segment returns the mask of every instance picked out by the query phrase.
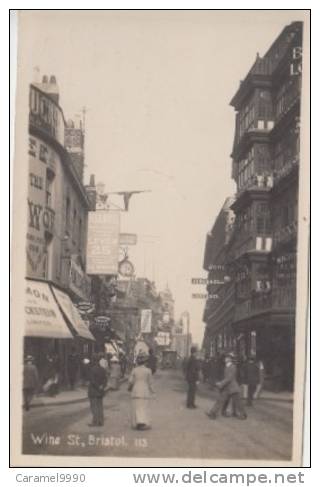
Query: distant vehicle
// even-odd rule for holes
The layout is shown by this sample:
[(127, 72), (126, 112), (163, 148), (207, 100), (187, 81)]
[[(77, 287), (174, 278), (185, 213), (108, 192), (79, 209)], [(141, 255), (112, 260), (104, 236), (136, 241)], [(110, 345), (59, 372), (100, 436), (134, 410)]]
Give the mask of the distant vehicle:
[(163, 351), (162, 352), (162, 358), (161, 365), (163, 369), (169, 369), (176, 368), (177, 366), (177, 352), (175, 351), (169, 350), (165, 350)]

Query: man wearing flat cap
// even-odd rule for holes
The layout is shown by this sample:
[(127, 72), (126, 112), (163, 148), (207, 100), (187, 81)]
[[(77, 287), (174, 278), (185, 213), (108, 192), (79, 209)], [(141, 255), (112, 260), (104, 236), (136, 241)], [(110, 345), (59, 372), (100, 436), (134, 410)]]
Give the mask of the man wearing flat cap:
[(241, 401), (240, 394), (240, 388), (237, 379), (237, 368), (235, 364), (235, 356), (232, 351), (225, 356), (225, 361), (224, 378), (215, 384), (220, 392), (219, 397), (207, 415), (212, 419), (216, 419), (219, 412), (225, 410), (229, 400), (232, 400), (234, 415), (239, 419), (246, 419), (247, 417), (246, 413)]
[(197, 357), (197, 348), (193, 345), (190, 350), (190, 356), (187, 363), (186, 368), (186, 380), (188, 384), (187, 401), (186, 405), (188, 409), (194, 409), (198, 406), (195, 405), (196, 385), (199, 380), (199, 372), (200, 366)]

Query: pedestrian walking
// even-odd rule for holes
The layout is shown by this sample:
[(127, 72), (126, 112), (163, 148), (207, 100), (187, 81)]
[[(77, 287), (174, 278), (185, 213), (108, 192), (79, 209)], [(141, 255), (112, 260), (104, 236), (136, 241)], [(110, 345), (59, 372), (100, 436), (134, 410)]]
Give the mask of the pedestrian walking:
[(88, 356), (84, 356), (81, 362), (81, 368), (80, 366), (81, 373), (82, 385), (85, 386), (88, 384), (89, 379), (90, 361), (89, 357)]
[(57, 395), (59, 391), (59, 370), (60, 368), (59, 363), (59, 359), (57, 355), (49, 353), (46, 357), (46, 362), (44, 368), (44, 383), (41, 389), (50, 396), (52, 397)]
[(254, 356), (250, 355), (248, 359), (246, 366), (247, 370), (246, 374), (248, 387), (247, 406), (251, 407), (253, 403), (254, 394), (256, 390), (257, 386), (259, 382), (259, 368)]
[(206, 355), (202, 363), (202, 373), (203, 381), (204, 383), (208, 381), (210, 376), (210, 364), (211, 366), (210, 360), (210, 356)]
[(216, 419), (220, 411), (225, 415), (229, 400), (231, 400), (234, 414), (238, 419), (246, 419), (247, 417), (246, 413), (241, 401), (240, 394), (240, 388), (237, 379), (237, 368), (234, 362), (235, 358), (234, 353), (230, 353), (225, 356), (225, 361), (224, 378), (220, 381), (215, 383), (220, 392), (218, 398), (212, 408), (207, 414), (212, 419)]
[(259, 378), (259, 382), (258, 382), (256, 390), (254, 394), (254, 399), (259, 399), (263, 388), (265, 376), (265, 369), (263, 361), (258, 359), (257, 361), (257, 365), (259, 373), (258, 372)]
[(153, 375), (154, 375), (157, 369), (157, 358), (154, 353), (153, 349), (149, 349), (149, 355), (147, 363), (147, 367), (151, 370), (152, 374)]
[(103, 405), (103, 398), (105, 394), (105, 390), (107, 381), (105, 370), (99, 363), (99, 356), (95, 353), (92, 358), (92, 364), (89, 371), (89, 377), (88, 394), (92, 416), (92, 422), (87, 426), (101, 426), (104, 424)]
[(119, 389), (119, 385), (121, 374), (121, 368), (118, 357), (115, 355), (113, 355), (110, 361), (110, 368), (109, 385), (108, 389), (113, 390), (117, 390)]
[(23, 406), (26, 411), (28, 411), (34, 395), (39, 385), (39, 377), (37, 367), (35, 366), (33, 357), (29, 354), (26, 358), (23, 371), (23, 392), (24, 404)]
[(194, 409), (197, 407), (195, 403), (196, 387), (199, 380), (199, 373), (200, 369), (199, 362), (197, 358), (197, 348), (192, 345), (190, 352), (190, 356), (187, 362), (186, 367), (186, 380), (188, 384), (187, 398), (186, 407), (190, 409)]
[(79, 371), (80, 361), (79, 355), (77, 353), (75, 348), (73, 347), (70, 354), (68, 356), (67, 362), (67, 366), (69, 385), (71, 390), (74, 390), (75, 386), (75, 385)]
[(119, 355), (120, 366), (121, 370), (121, 376), (122, 378), (125, 377), (126, 372), (128, 363), (127, 358), (124, 352), (122, 350)]
[(136, 365), (132, 371), (129, 380), (128, 390), (131, 391), (132, 407), (132, 428), (139, 430), (151, 429), (150, 408), (150, 400), (154, 393), (152, 381), (152, 371), (146, 366), (148, 359), (148, 355), (141, 351), (136, 358)]

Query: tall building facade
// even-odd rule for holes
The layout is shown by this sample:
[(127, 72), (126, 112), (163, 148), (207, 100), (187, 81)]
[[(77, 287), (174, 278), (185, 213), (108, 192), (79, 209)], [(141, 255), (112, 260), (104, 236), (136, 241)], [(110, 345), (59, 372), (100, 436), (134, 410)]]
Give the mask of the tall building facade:
[(87, 214), (89, 207), (89, 201), (79, 171), (74, 164), (72, 157), (65, 146), (65, 130), (66, 124), (62, 109), (59, 105), (59, 91), (55, 77), (44, 76), (41, 83), (31, 84), (30, 89), (29, 136), (29, 166), (27, 257), (27, 277), (47, 280), (69, 291), (74, 299), (85, 300), (90, 300), (90, 280), (85, 274), (86, 243), (87, 233)]
[(229, 349), (233, 347), (233, 342), (234, 336), (232, 328), (235, 308), (235, 289), (233, 281), (229, 280), (229, 269), (227, 265), (228, 247), (234, 226), (235, 215), (231, 208), (235, 198), (229, 197), (224, 203), (216, 219), (210, 232), (207, 234), (205, 248), (203, 267), (208, 273), (207, 286), (207, 299), (203, 316), (203, 320), (206, 324), (204, 335), (203, 346), (204, 352), (206, 356), (215, 354), (224, 349)]
[[(29, 165), (27, 201), (28, 223), (26, 241), (26, 271), (28, 300), (26, 324), (25, 352), (33, 354), (40, 369), (44, 366), (46, 353), (54, 353), (59, 356), (60, 378), (64, 383), (67, 375), (66, 361), (71, 347), (76, 345), (81, 352), (88, 344), (88, 340), (93, 341), (93, 337), (78, 315), (74, 306), (80, 301), (91, 301), (91, 281), (85, 270), (87, 230), (87, 216), (90, 204), (83, 184), (80, 163), (76, 166), (72, 154), (65, 145), (65, 135), (66, 123), (62, 109), (59, 104), (59, 90), (55, 76), (43, 76), (42, 82), (31, 83), (29, 94)], [(50, 317), (57, 318), (56, 322), (50, 321)], [(76, 340), (64, 340), (63, 338), (72, 338)]]
[[(234, 141), (232, 153), (232, 176), (238, 188), (231, 209), (236, 217), (224, 257), (230, 279), (229, 294), (234, 293), (234, 310), (231, 324), (229, 317), (222, 326), (232, 327), (233, 341), (241, 354), (255, 353), (265, 363), (267, 378), (272, 386), (279, 389), (292, 389), (294, 373), (296, 280), (296, 263), (298, 211), (300, 112), (302, 42), (302, 22), (294, 22), (284, 29), (265, 55), (257, 58), (231, 101), (236, 112)], [(221, 308), (227, 308), (221, 299)]]

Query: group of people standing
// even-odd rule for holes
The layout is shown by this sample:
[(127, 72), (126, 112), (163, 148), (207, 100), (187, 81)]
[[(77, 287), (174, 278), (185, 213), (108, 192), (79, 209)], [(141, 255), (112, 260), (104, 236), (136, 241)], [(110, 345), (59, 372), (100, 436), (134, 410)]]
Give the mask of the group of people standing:
[[(252, 407), (252, 402), (255, 395), (259, 393), (261, 389), (261, 377), (263, 370), (263, 366), (256, 362), (255, 358), (251, 356), (244, 362), (240, 365), (236, 363), (236, 355), (232, 352), (228, 352), (223, 359), (223, 363), (217, 361), (220, 371), (219, 375), (216, 368), (213, 384), (219, 392), (218, 396), (209, 412), (206, 413), (210, 419), (216, 419), (220, 413), (225, 416), (229, 416), (228, 411), (229, 405), (231, 405), (232, 415), (239, 419), (243, 420), (247, 418), (247, 414), (241, 399), (241, 389), (240, 384), (247, 384), (247, 405)], [(190, 357), (185, 368), (185, 374), (188, 387), (186, 406), (190, 409), (196, 409), (195, 399), (197, 384), (200, 378), (200, 363), (197, 357), (197, 348), (192, 346)], [(205, 380), (210, 380), (209, 374), (203, 374)]]
[[(29, 354), (25, 358), (23, 372), (23, 383), (24, 409), (28, 411), (34, 396), (39, 393), (52, 397), (57, 395), (61, 389), (61, 384), (63, 384), (64, 388), (69, 387), (73, 391), (78, 383), (83, 386), (87, 386), (90, 380), (91, 374), (91, 369), (94, 364), (93, 357), (89, 357), (85, 355), (81, 356), (73, 347), (66, 359), (66, 369), (64, 373), (65, 381), (63, 382), (59, 360), (56, 354), (48, 353), (41, 360), (37, 367), (35, 357)], [(108, 383), (108, 389), (116, 391), (119, 387), (120, 379), (126, 374), (127, 362), (124, 352), (108, 354), (102, 352), (96, 355), (103, 369)]]
[[(132, 428), (140, 430), (150, 429), (151, 425), (149, 406), (150, 399), (154, 397), (154, 392), (152, 376), (156, 371), (157, 365), (157, 360), (152, 350), (148, 354), (141, 352), (137, 355), (135, 365), (128, 379), (128, 391), (131, 392), (132, 406)], [(103, 405), (103, 398), (108, 390), (114, 390), (119, 377), (121, 370), (120, 364), (118, 363), (118, 372), (116, 378), (115, 375), (116, 368), (111, 366), (117, 364), (116, 360), (111, 358), (110, 376), (104, 358), (95, 353), (92, 358), (92, 364), (89, 370), (88, 380), (88, 394), (92, 416), (92, 422), (88, 425), (96, 427), (103, 426), (104, 422)]]

